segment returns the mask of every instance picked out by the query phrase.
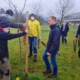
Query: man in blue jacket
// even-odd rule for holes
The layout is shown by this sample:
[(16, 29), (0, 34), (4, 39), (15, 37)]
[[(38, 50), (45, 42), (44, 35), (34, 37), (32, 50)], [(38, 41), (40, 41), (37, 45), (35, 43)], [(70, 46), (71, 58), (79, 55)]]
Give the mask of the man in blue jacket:
[[(9, 40), (23, 36), (27, 33), (28, 33), (28, 29), (24, 30), (26, 31), (21, 33), (15, 34), (11, 34), (7, 32), (9, 32), (9, 28), (10, 28), (8, 23), (6, 22), (2, 22), (0, 25), (0, 70), (4, 71), (3, 72), (3, 80), (10, 80), (10, 74), (11, 70), (10, 69), (10, 65), (8, 59), (8, 40)], [(1, 24), (2, 24), (2, 25), (1, 26)]]
[[(0, 26), (4, 26), (3, 22), (5, 22), (10, 26), (8, 27), (15, 28), (21, 28), (21, 29), (25, 28), (27, 24), (26, 23), (22, 24), (18, 24), (11, 21), (13, 18), (14, 14), (12, 10), (10, 9), (8, 10), (3, 14), (0, 14)], [(0, 77), (2, 77), (3, 72), (0, 70)]]
[[(49, 18), (49, 23), (51, 30), (49, 35), (48, 44), (47, 42), (47, 47), (43, 55), (43, 59), (46, 65), (46, 71), (43, 72), (43, 74), (47, 74), (51, 73), (53, 74), (47, 78), (56, 78), (58, 75), (58, 68), (56, 60), (56, 57), (58, 53), (60, 44), (60, 38), (61, 32), (59, 26), (57, 26), (56, 21), (56, 17), (52, 16)], [(51, 70), (50, 64), (48, 60), (48, 56), (52, 57), (51, 58), (51, 62), (53, 67), (53, 70)], [(54, 72), (52, 72), (52, 71), (53, 71)]]

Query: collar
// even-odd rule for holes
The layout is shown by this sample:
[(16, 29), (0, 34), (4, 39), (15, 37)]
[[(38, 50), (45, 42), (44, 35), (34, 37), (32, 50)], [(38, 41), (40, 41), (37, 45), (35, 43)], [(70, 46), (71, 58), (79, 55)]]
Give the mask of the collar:
[(0, 26), (0, 31), (3, 31), (4, 32), (3, 28), (1, 27)]
[(51, 29), (55, 29), (53, 28), (57, 27), (57, 24), (54, 24), (50, 26)]

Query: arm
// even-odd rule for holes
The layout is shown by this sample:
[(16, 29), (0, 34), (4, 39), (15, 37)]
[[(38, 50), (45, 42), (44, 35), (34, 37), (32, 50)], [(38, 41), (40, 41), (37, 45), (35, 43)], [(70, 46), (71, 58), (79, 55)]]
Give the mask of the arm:
[(38, 24), (38, 33), (40, 36), (41, 32), (41, 27), (39, 22)]
[[(49, 49), (49, 53), (52, 54), (53, 54), (54, 51), (56, 51), (56, 49), (59, 45), (60, 41), (60, 33), (61, 35), (60, 29), (56, 29), (54, 33), (52, 33), (53, 41), (51, 48)], [(54, 34), (54, 38), (53, 36)]]
[(80, 24), (79, 26), (76, 34), (76, 37), (77, 39), (80, 32)]
[(61, 27), (61, 33), (62, 35), (63, 24)]
[(16, 34), (11, 34), (3, 32), (1, 33), (0, 34), (0, 38), (3, 39), (9, 40), (20, 37), (26, 34), (26, 32), (24, 32)]
[(39, 22), (38, 25), (38, 50), (40, 48), (40, 44), (41, 34), (41, 27)]
[(69, 26), (67, 25), (66, 24), (67, 28), (67, 32), (69, 32)]
[(23, 28), (23, 24), (18, 24), (11, 22), (10, 23), (10, 27), (13, 28)]

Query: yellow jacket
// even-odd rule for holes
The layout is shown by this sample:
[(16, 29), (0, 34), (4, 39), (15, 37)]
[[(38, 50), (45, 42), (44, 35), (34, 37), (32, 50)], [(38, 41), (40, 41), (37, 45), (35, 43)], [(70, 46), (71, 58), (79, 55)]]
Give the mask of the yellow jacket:
[(39, 21), (35, 20), (33, 21), (29, 20), (28, 23), (29, 28), (29, 32), (28, 36), (31, 37), (39, 37), (37, 36), (41, 34), (41, 29)]

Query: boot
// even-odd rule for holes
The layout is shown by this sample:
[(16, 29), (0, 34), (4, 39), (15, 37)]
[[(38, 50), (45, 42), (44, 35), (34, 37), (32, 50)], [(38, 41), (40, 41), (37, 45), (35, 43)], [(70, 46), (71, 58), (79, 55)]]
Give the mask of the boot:
[(29, 54), (28, 57), (32, 57), (32, 54)]
[(62, 43), (64, 44), (64, 39), (62, 39)]
[(42, 73), (44, 74), (48, 74), (53, 72), (51, 70), (47, 70)]
[(50, 79), (58, 77), (58, 75), (56, 75), (53, 74), (47, 78), (52, 78)]
[(3, 75), (0, 75), (0, 79), (4, 78), (3, 77)]
[(37, 61), (37, 55), (34, 55), (34, 61)]
[(65, 38), (65, 42), (67, 45), (67, 40)]

